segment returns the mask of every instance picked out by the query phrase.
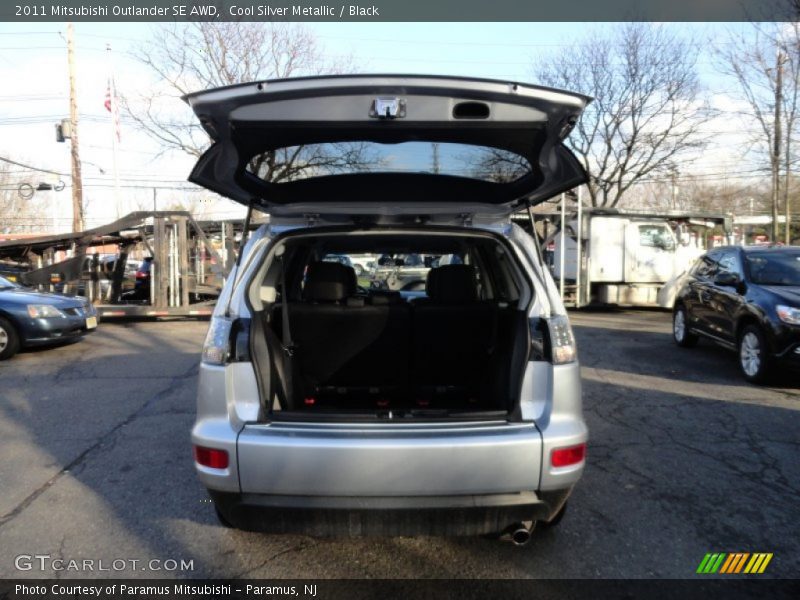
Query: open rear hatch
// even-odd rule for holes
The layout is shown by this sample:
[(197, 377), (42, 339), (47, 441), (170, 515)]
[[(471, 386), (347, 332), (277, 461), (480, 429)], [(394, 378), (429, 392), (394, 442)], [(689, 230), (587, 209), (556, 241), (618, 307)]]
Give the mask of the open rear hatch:
[(274, 214), (414, 214), (509, 213), (525, 203), (535, 204), (586, 181), (587, 177), (577, 158), (562, 144), (591, 98), (569, 92), (503, 81), (429, 76), (365, 76), (351, 75), (256, 82), (190, 94), (185, 98), (214, 142), (191, 172), (190, 180), (222, 195)]

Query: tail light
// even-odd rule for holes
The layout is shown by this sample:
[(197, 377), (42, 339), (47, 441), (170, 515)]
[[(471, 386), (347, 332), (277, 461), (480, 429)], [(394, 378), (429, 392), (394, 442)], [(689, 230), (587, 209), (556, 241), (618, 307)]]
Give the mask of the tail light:
[(551, 453), (551, 465), (554, 467), (565, 467), (577, 464), (585, 460), (586, 450), (586, 443), (576, 445), (562, 448), (553, 449)]
[(135, 274), (135, 278), (138, 279), (144, 279), (148, 277), (149, 277), (149, 273), (145, 271), (138, 270)]
[(553, 364), (564, 364), (574, 362), (577, 357), (577, 350), (572, 330), (568, 319), (566, 315), (556, 315), (547, 320), (550, 335), (551, 357)]
[(213, 365), (223, 365), (231, 361), (237, 362), (250, 360), (249, 348), (250, 319), (232, 319), (214, 316), (211, 320), (202, 351), (202, 362)]
[(229, 460), (228, 451), (200, 446), (193, 446), (194, 460), (199, 464), (206, 467), (218, 469), (226, 469), (229, 464)]
[(548, 318), (535, 318), (530, 320), (530, 333), (531, 337), (530, 360), (535, 361), (550, 361), (554, 365), (571, 363), (577, 359), (577, 349), (569, 321), (566, 315), (555, 315)]
[(211, 320), (202, 351), (202, 362), (207, 364), (216, 365), (222, 365), (226, 363), (230, 355), (230, 340), (232, 324), (232, 320), (226, 318), (214, 316)]

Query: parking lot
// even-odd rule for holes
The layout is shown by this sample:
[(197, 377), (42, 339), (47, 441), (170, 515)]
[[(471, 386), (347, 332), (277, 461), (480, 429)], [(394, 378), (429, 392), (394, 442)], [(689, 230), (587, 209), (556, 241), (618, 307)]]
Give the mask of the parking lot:
[[(49, 577), (49, 569), (17, 571), (14, 561), (19, 554), (49, 555), (53, 558), (142, 561), (122, 572), (62, 572), (59, 576), (304, 577), (312, 578), (607, 577), (690, 577), (707, 551), (774, 552), (767, 575), (790, 577), (800, 570), (800, 521), (797, 517), (800, 475), (798, 417), (800, 390), (789, 375), (772, 388), (756, 388), (741, 381), (733, 355), (702, 342), (695, 350), (677, 349), (670, 338), (670, 315), (654, 311), (577, 312), (572, 315), (582, 363), (585, 409), (591, 435), (586, 473), (571, 500), (565, 520), (554, 530), (538, 530), (525, 548), (481, 538), (314, 539), (302, 536), (271, 536), (228, 530), (218, 525), (203, 487), (195, 480), (189, 443), (199, 355), (207, 321), (104, 323), (89, 339), (59, 348), (26, 352), (0, 366), (0, 577)], [(154, 560), (194, 561), (186, 571), (144, 570)]]

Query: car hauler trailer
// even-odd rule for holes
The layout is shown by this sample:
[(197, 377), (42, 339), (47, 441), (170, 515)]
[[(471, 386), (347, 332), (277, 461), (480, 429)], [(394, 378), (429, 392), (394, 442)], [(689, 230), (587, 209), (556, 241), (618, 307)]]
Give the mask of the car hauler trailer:
[[(24, 269), (17, 280), (24, 285), (86, 296), (94, 303), (101, 318), (184, 316), (210, 317), (217, 297), (233, 263), (237, 232), (240, 236), (244, 225), (239, 221), (198, 222), (186, 211), (133, 212), (107, 225), (80, 232), (0, 242), (0, 260), (13, 261)], [(131, 258), (140, 260), (150, 256), (150, 273), (141, 273), (142, 278), (147, 277), (147, 286), (140, 286), (138, 295), (124, 290), (126, 264)], [(104, 253), (113, 260), (100, 260)]]
[[(676, 211), (653, 212), (594, 208), (567, 211), (566, 200), (562, 198), (557, 212), (541, 212), (532, 214), (545, 253), (563, 298), (568, 306), (579, 307), (591, 304), (611, 304), (633, 306), (658, 306), (657, 294), (663, 284), (685, 270), (707, 247), (706, 234), (715, 227), (722, 227), (728, 236), (731, 229), (729, 217), (725, 215)], [(517, 217), (523, 222), (529, 215)]]

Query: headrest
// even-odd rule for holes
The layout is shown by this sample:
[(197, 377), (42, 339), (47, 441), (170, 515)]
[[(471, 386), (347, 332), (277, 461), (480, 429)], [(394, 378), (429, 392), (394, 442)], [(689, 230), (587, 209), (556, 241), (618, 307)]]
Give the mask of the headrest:
[(465, 303), (477, 301), (477, 288), (474, 269), (472, 265), (454, 264), (431, 269), (428, 273), (426, 284), (426, 294), (432, 301), (440, 303)]
[(353, 294), (358, 286), (354, 268), (334, 262), (316, 262), (308, 265), (305, 284), (303, 291), (304, 300), (323, 302), (338, 302)]

